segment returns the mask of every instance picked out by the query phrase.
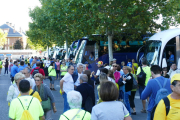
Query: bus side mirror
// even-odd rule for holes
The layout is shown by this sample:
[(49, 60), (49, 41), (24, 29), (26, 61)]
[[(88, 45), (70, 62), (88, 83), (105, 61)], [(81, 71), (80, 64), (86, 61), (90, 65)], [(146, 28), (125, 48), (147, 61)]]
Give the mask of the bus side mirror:
[(165, 58), (163, 58), (162, 64), (162, 68), (167, 67), (167, 63)]

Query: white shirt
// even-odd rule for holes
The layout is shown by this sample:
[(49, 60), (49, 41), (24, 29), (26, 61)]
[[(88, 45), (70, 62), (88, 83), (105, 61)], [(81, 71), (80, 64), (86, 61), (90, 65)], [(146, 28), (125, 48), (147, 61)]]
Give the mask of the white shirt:
[(115, 80), (113, 78), (109, 77), (108, 76), (108, 81), (110, 81), (114, 83), (115, 83)]
[(63, 80), (64, 80), (63, 86), (63, 90), (66, 94), (71, 91), (74, 90), (74, 82), (72, 76), (68, 71), (62, 79)]
[(82, 74), (78, 73), (78, 77), (74, 85), (77, 86), (81, 85), (80, 84), (80, 75)]
[(100, 70), (98, 68), (96, 75), (99, 76), (100, 74)]
[(7, 97), (7, 101), (10, 102), (15, 98), (17, 98), (20, 92), (16, 84), (12, 84), (9, 88)]
[(52, 63), (50, 61), (46, 60), (44, 62), (47, 68), (48, 67), (50, 67), (48, 66)]
[(35, 80), (34, 79), (29, 77), (30, 78), (24, 78), (30, 82), (30, 86), (32, 83), (32, 90), (34, 88), (36, 84), (35, 85)]

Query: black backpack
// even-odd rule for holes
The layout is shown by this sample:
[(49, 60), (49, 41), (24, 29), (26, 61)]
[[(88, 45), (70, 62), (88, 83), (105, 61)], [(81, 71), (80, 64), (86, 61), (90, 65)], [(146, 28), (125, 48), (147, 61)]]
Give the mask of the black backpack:
[(145, 85), (146, 75), (146, 74), (143, 70), (141, 66), (140, 65), (141, 71), (138, 76), (137, 79), (138, 79), (138, 83), (140, 86), (144, 86)]
[(34, 77), (34, 75), (38, 73), (39, 73), (39, 69), (41, 68), (37, 69), (34, 68), (34, 70), (32, 74), (33, 79)]

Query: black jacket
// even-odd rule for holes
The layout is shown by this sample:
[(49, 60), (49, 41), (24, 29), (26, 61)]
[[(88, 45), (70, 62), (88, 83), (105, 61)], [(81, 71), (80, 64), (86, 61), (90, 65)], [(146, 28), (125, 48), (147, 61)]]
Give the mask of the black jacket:
[[(128, 78), (126, 77), (131, 76), (131, 79), (130, 80), (126, 80), (125, 89), (126, 92), (131, 91), (133, 88), (133, 76), (130, 72), (128, 75), (123, 75), (122, 77)], [(120, 86), (124, 85), (123, 81), (122, 83), (123, 79), (121, 77), (119, 81), (118, 82), (119, 87)]]
[(93, 87), (87, 83), (83, 83), (79, 85), (76, 89), (76, 91), (79, 91), (81, 93), (83, 101), (82, 99), (82, 108), (84, 108), (85, 102), (89, 95), (92, 99), (93, 103), (94, 106), (95, 104), (95, 96)]

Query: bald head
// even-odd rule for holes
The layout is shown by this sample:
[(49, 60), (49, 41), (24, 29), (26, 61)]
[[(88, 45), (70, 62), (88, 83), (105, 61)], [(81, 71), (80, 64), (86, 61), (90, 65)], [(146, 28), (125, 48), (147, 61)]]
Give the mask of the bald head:
[(36, 64), (37, 67), (40, 67), (40, 61), (37, 61)]
[(87, 82), (88, 82), (88, 76), (86, 74), (82, 74), (80, 77), (80, 83)]

